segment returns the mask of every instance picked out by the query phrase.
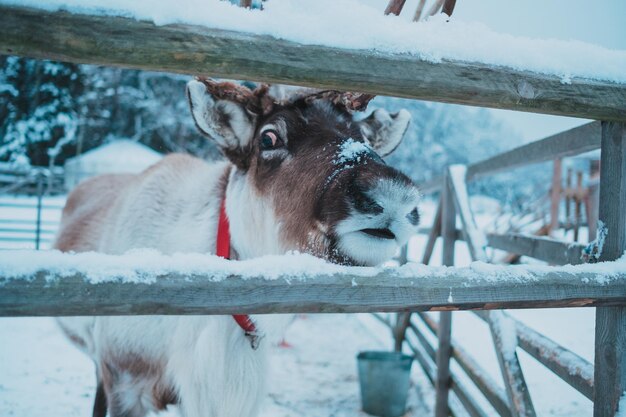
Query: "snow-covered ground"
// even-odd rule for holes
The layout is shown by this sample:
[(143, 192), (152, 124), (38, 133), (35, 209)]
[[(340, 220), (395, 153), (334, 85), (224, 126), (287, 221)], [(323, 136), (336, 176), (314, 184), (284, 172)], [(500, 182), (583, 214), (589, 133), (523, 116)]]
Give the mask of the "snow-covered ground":
[[(387, 350), (391, 348), (391, 341), (386, 330), (368, 315), (300, 315), (287, 331), (286, 339), (293, 347), (285, 348), (276, 346), (272, 349), (269, 393), (263, 405), (262, 417), (329, 417), (367, 416), (360, 409), (360, 402), (356, 360), (356, 354), (362, 350)], [(90, 415), (95, 387), (93, 363), (61, 336), (52, 318), (1, 318), (0, 323), (0, 388), (0, 415), (22, 417), (48, 417), (52, 416), (83, 417)], [(418, 390), (412, 388), (409, 400), (410, 408), (417, 416), (429, 411), (418, 399)], [(174, 417), (178, 415), (176, 408), (171, 406), (161, 417)], [(418, 373), (417, 365), (413, 370)]]

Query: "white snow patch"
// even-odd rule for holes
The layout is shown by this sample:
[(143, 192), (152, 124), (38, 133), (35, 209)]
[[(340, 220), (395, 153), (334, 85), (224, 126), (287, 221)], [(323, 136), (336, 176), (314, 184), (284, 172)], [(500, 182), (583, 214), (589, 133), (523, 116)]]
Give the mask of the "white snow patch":
[(332, 264), (310, 255), (294, 252), (283, 255), (270, 255), (243, 261), (231, 261), (212, 255), (193, 253), (166, 255), (150, 249), (134, 249), (122, 255), (110, 255), (92, 252), (71, 254), (54, 251), (12, 250), (0, 251), (0, 284), (13, 279), (32, 279), (38, 272), (45, 271), (51, 276), (60, 278), (72, 276), (81, 272), (90, 283), (114, 282), (152, 283), (156, 277), (173, 273), (190, 277), (195, 275), (210, 276), (210, 281), (221, 281), (232, 275), (246, 279), (262, 277), (267, 280), (280, 279), (303, 279), (332, 275), (342, 275), (352, 277), (372, 277), (382, 274), (416, 280), (408, 285), (420, 285), (420, 279), (452, 279), (457, 285), (466, 286), (473, 282), (503, 282), (530, 283), (543, 279), (547, 274), (559, 272), (572, 274), (572, 279), (576, 279), (576, 274), (585, 274), (585, 278), (580, 278), (580, 284), (605, 284), (616, 279), (626, 279), (626, 255), (616, 261), (572, 266), (518, 265), (496, 265), (483, 262), (474, 262), (466, 267), (429, 266), (410, 262), (400, 267), (385, 266), (373, 267), (351, 267)]
[(618, 407), (616, 417), (626, 417), (626, 392), (625, 390), (619, 400)]
[(352, 162), (357, 162), (357, 163), (361, 161), (361, 155), (365, 154), (366, 155), (371, 151), (369, 147), (363, 143), (355, 140), (352, 138), (347, 138), (341, 145), (336, 159), (333, 161), (336, 165), (349, 163)]
[(602, 254), (604, 244), (609, 231), (605, 223), (598, 219), (597, 230), (597, 237), (584, 248), (581, 258), (586, 262), (597, 262), (600, 258)]
[[(238, 276), (244, 278), (262, 277), (268, 281), (285, 277), (306, 279), (308, 277), (346, 272), (346, 267), (333, 264), (307, 254), (291, 253), (282, 256), (270, 255), (250, 260), (240, 261), (230, 261), (213, 255), (180, 253), (172, 255), (164, 255), (153, 249), (135, 249), (123, 255), (110, 255), (92, 252), (70, 254), (57, 251), (32, 251), (26, 250), (0, 251), (0, 283), (13, 279), (32, 279), (38, 271), (47, 271), (52, 275), (60, 278), (67, 277), (82, 273), (90, 283), (114, 282), (145, 283), (155, 282), (157, 276), (175, 273), (185, 276), (202, 275), (210, 274), (210, 281), (220, 281), (230, 276)], [(349, 267), (349, 274), (359, 276), (372, 276), (379, 272), (376, 268), (358, 267)]]
[(499, 312), (490, 314), (490, 318), (493, 320), (495, 325), (499, 327), (502, 345), (502, 355), (509, 360), (513, 358), (518, 344), (516, 325), (514, 319)]
[[(59, 10), (100, 15), (113, 15), (151, 21), (158, 25), (182, 23), (201, 25), (213, 28), (254, 33), (305, 44), (324, 45), (341, 48), (371, 50), (414, 55), (431, 62), (454, 60), (477, 62), (559, 76), (563, 82), (573, 82), (577, 77), (626, 83), (626, 51), (610, 49), (579, 41), (529, 38), (497, 33), (482, 24), (453, 19), (448, 22), (445, 16), (434, 16), (425, 22), (415, 23), (398, 16), (384, 16), (381, 9), (357, 0), (346, 0), (339, 2), (332, 0), (274, 0), (264, 3), (264, 10), (247, 10), (219, 0), (195, 0), (159, 1), (139, 0), (131, 2), (124, 0), (1, 0), (5, 4), (40, 8), (51, 11)], [(527, 91), (534, 91), (533, 86), (528, 83)]]

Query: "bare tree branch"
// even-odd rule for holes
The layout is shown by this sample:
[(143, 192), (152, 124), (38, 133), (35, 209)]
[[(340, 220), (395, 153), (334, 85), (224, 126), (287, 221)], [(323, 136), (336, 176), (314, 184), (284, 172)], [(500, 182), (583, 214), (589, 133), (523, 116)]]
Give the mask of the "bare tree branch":
[(384, 13), (386, 15), (393, 14), (397, 16), (400, 14), (404, 5), (406, 0), (390, 0)]

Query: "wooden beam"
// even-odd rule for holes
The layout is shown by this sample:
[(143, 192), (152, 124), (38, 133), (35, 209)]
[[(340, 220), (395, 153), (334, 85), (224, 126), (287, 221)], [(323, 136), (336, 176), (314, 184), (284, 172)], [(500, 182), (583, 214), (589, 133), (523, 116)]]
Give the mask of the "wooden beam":
[(488, 174), (492, 174), (531, 164), (549, 161), (560, 158), (576, 155), (600, 148), (601, 138), (601, 131), (600, 122), (592, 122), (530, 143), (469, 166), (467, 173), (468, 180), (475, 179)]
[(626, 120), (626, 85), (575, 78), (569, 83), (562, 83), (561, 77), (479, 63), (471, 63), (449, 60), (433, 63), (413, 55), (306, 45), (265, 36), (179, 24), (162, 26), (129, 18), (46, 11), (17, 6), (0, 5), (0, 53), (71, 62), (190, 74), (204, 74), (212, 76), (352, 91), (453, 103), (606, 120)]
[[(593, 122), (538, 140), (468, 166), (466, 180), (470, 181), (485, 176), (533, 164), (576, 155), (600, 148), (601, 138), (601, 127), (600, 122)], [(420, 190), (424, 193), (431, 193), (437, 191), (441, 188), (442, 178), (438, 177), (430, 180), (420, 185)]]
[[(525, 381), (516, 351), (518, 343), (515, 322), (509, 318), (501, 311), (491, 311), (488, 315), (488, 321), (494, 342), (496, 355), (499, 363), (510, 405), (512, 417), (534, 417), (536, 415), (529, 391)], [(514, 340), (507, 340), (513, 336)]]
[(469, 204), (469, 197), (465, 181), (466, 175), (466, 167), (463, 165), (452, 165), (448, 170), (449, 185), (452, 192), (455, 206), (461, 220), (463, 237), (467, 244), (472, 261), (478, 261), (487, 262), (487, 258), (485, 250), (487, 241), (483, 233), (476, 225), (471, 208)]
[(570, 264), (575, 265), (584, 263), (581, 258), (585, 245), (574, 243), (563, 242), (552, 238), (547, 237), (533, 236), (515, 233), (510, 233), (506, 234), (487, 234), (488, 246), (515, 254), (532, 257), (556, 265), (563, 265)]
[[(437, 332), (438, 343), (436, 359), (437, 371), (436, 386), (435, 417), (448, 417), (450, 412), (448, 395), (451, 385), (450, 361), (451, 355), (451, 332), (452, 320), (451, 311), (444, 311), (440, 313), (438, 333)], [(444, 187), (441, 198), (441, 237), (443, 238), (442, 253), (442, 264), (446, 266), (454, 266), (456, 225), (456, 211), (454, 190), (451, 185), (450, 170), (447, 169), (444, 179)]]
[[(626, 125), (622, 123), (602, 122), (602, 140), (599, 219), (608, 231), (599, 261), (608, 261), (620, 258), (626, 249)], [(620, 399), (626, 389), (626, 306), (611, 308), (600, 308), (596, 309), (595, 370), (594, 417), (610, 417), (626, 412), (620, 408), (626, 406)]]
[[(474, 396), (468, 394), (468, 391), (455, 375), (451, 373), (450, 377), (451, 379), (451, 389), (456, 395), (459, 401), (471, 417), (487, 417), (487, 415), (475, 400)], [(431, 344), (416, 326), (411, 325), (411, 329), (419, 342), (432, 361), (436, 361), (436, 352), (434, 348)]]
[(0, 316), (60, 316), (87, 315), (208, 314), (384, 312), (481, 309), (617, 306), (626, 304), (626, 271), (617, 271), (613, 278), (591, 272), (568, 270), (549, 272), (528, 272), (516, 277), (512, 269), (484, 268), (478, 271), (466, 268), (444, 272), (434, 266), (432, 274), (420, 267), (413, 278), (408, 271), (389, 269), (367, 277), (352, 273), (325, 275), (304, 279), (298, 275), (269, 280), (262, 277), (231, 277), (222, 281), (214, 281), (210, 271), (203, 275), (182, 275), (172, 274), (155, 276), (153, 283), (123, 283), (113, 279), (109, 282), (91, 283), (83, 272), (68, 276), (41, 271), (28, 279), (0, 278)]
[(522, 349), (528, 353), (567, 383), (589, 399), (593, 401), (593, 365), (581, 357), (525, 325), (519, 321), (515, 320), (519, 345)]
[(551, 235), (554, 231), (558, 229), (559, 223), (559, 217), (561, 201), (562, 175), (562, 158), (556, 158), (553, 162), (553, 167), (552, 186), (550, 192), (550, 222), (548, 235)]
[(440, 199), (437, 207), (435, 216), (432, 227), (429, 232), (427, 243), (425, 247), (423, 256), (422, 261), (423, 264), (428, 265), (430, 262), (436, 241), (439, 236), (441, 236), (441, 228), (442, 206), (442, 199)]
[[(504, 392), (489, 375), (460, 345), (452, 339), (452, 356), (467, 375), (498, 413), (504, 417), (511, 417), (506, 396)], [(435, 335), (438, 331), (438, 324), (430, 317), (424, 313), (417, 313), (417, 314), (429, 330)], [(411, 323), (412, 328), (416, 326)]]

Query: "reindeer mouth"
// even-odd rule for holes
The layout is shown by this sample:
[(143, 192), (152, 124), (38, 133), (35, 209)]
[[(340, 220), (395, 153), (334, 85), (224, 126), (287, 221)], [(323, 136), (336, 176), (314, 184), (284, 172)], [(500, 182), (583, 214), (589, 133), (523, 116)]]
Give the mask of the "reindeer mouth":
[(391, 240), (396, 238), (394, 234), (390, 229), (386, 228), (382, 229), (367, 228), (360, 230), (360, 231), (371, 236), (382, 239), (387, 239)]

